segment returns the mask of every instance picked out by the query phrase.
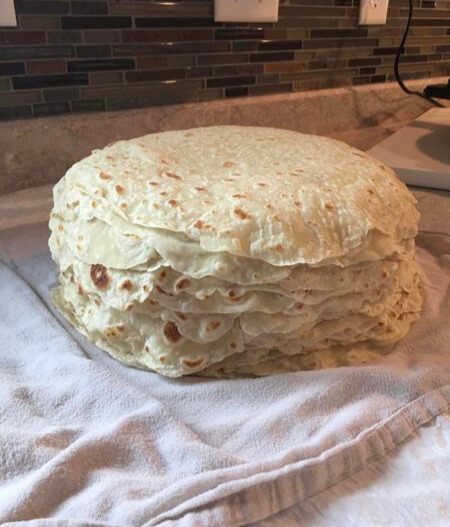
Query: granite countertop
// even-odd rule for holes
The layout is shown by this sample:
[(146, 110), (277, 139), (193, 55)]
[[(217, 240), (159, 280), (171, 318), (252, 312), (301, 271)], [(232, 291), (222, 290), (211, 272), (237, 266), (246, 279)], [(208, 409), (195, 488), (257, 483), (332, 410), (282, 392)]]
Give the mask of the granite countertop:
[[(56, 116), (4, 122), (0, 122), (0, 195), (23, 189), (56, 183), (71, 165), (88, 155), (94, 149), (101, 148), (114, 141), (136, 137), (150, 133), (204, 126), (219, 125), (264, 126), (294, 130), (302, 133), (324, 135), (342, 140), (362, 150), (367, 150), (429, 109), (430, 105), (422, 99), (405, 94), (396, 83), (375, 84), (261, 96), (236, 98), (232, 100), (161, 106), (115, 112), (105, 112)], [(420, 91), (428, 80), (409, 81), (411, 87)]]

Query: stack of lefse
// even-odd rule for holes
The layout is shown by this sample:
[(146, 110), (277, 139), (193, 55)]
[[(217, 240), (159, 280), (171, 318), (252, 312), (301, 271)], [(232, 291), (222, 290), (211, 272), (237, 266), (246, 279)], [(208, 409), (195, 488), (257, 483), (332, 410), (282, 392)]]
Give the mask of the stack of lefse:
[[(421, 274), (413, 258), (418, 217), (411, 195), (392, 173), (358, 151), (331, 140), (284, 131), (238, 127), (215, 127), (152, 135), (130, 141), (122, 141), (92, 155), (71, 168), (55, 188), (50, 243), (52, 254), (59, 267), (59, 287), (52, 292), (55, 304), (80, 332), (120, 361), (172, 377), (193, 373), (212, 376), (257, 375), (339, 365), (355, 361), (355, 349), (365, 349), (360, 361), (370, 356), (370, 350), (398, 342), (417, 318), (422, 304)], [(283, 162), (266, 162), (284, 149)], [(364, 191), (368, 191), (365, 211), (358, 201)], [(338, 168), (331, 169), (328, 160), (331, 156)], [(248, 151), (249, 136), (254, 149)]]

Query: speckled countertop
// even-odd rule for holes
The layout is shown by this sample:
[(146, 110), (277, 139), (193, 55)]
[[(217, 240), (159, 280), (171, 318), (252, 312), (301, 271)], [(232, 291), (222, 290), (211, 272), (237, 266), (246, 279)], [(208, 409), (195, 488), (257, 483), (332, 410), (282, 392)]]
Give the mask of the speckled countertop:
[[(362, 150), (366, 150), (426, 111), (431, 105), (418, 97), (408, 96), (394, 83), (378, 84), (265, 96), (237, 98), (232, 100), (162, 106), (115, 112), (92, 112), (88, 114), (66, 115), (15, 121), (0, 122), (0, 195), (27, 188), (56, 183), (70, 166), (87, 155), (94, 149), (101, 148), (114, 141), (135, 137), (155, 132), (221, 124), (275, 127), (338, 138)], [(429, 80), (410, 81), (410, 87), (420, 90)]]

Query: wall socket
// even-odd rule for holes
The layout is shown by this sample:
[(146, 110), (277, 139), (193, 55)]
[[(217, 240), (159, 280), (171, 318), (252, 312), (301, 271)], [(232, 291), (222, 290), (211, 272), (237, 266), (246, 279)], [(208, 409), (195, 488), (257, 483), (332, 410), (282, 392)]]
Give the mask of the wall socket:
[(278, 21), (278, 10), (279, 0), (214, 0), (214, 19), (218, 22), (274, 22)]
[(8, 27), (17, 26), (17, 23), (14, 6), (14, 0), (0, 0), (0, 27)]
[(387, 19), (387, 15), (389, 0), (360, 0), (359, 14), (358, 25), (382, 25), (386, 24)]

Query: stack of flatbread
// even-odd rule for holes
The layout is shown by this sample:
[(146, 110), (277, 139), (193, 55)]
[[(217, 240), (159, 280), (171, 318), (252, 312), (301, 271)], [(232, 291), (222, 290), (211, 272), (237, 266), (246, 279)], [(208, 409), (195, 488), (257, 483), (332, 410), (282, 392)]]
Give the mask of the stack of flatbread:
[(368, 351), (392, 344), (402, 338), (419, 315), (422, 302), (422, 276), (414, 260), (414, 241), (419, 217), (413, 196), (388, 167), (359, 151), (335, 140), (278, 129), (234, 126), (219, 126), (155, 134), (115, 143), (75, 164), (55, 187), (51, 227), (50, 249), (59, 267), (59, 285), (53, 292), (53, 301), (74, 326), (98, 346), (122, 362), (173, 377), (194, 373), (206, 375), (265, 374), (334, 365), (363, 347)]

